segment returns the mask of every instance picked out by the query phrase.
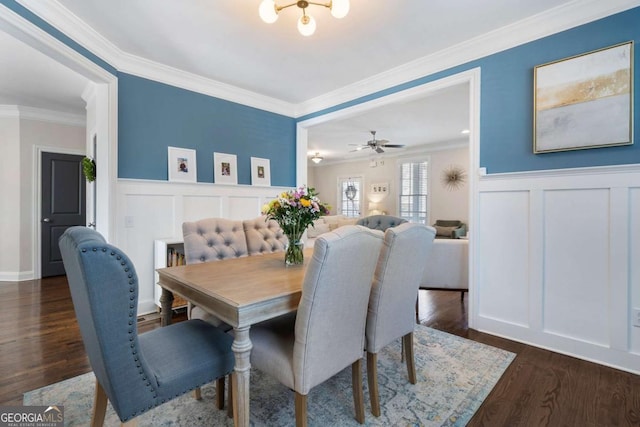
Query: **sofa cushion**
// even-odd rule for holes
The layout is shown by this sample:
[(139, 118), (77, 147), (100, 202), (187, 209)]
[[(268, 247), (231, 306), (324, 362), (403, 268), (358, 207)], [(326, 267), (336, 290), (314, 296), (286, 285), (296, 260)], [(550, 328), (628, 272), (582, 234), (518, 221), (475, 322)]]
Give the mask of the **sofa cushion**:
[(338, 228), (343, 226), (350, 225), (355, 225), (357, 220), (357, 218), (347, 218), (343, 219), (339, 219), (337, 225), (338, 223)]
[(317, 237), (322, 234), (330, 231), (329, 224), (326, 223), (321, 220), (316, 220), (313, 224), (307, 228), (307, 237), (309, 238), (313, 238)]
[(454, 231), (459, 227), (455, 226), (447, 226), (433, 225), (436, 230), (436, 236), (440, 236), (452, 238), (453, 236)]

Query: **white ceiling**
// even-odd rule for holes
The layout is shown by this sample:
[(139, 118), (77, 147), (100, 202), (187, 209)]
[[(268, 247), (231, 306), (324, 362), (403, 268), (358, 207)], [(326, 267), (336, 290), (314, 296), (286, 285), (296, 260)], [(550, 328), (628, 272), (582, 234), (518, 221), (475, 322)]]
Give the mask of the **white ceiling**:
[[(72, 36), (83, 33), (104, 51), (95, 53), (107, 60), (109, 55), (155, 63), (238, 88), (291, 105), (306, 103), (326, 94), (338, 93), (381, 74), (391, 75), (400, 67), (451, 47), (551, 10), (566, 13), (566, 8), (597, 4), (597, 0), (394, 0), (390, 1), (352, 0), (350, 14), (338, 21), (324, 7), (312, 6), (307, 10), (317, 20), (317, 32), (311, 37), (302, 37), (295, 29), (299, 11), (295, 6), (284, 10), (275, 24), (264, 24), (257, 13), (261, 0), (156, 0), (152, 2), (137, 0), (17, 0), (40, 14), (49, 13), (54, 17), (64, 16), (70, 24), (62, 29)], [(468, 126), (468, 101), (465, 89), (450, 88), (421, 100), (382, 108), (362, 115), (313, 127), (309, 132), (309, 152), (321, 151), (327, 158), (343, 159), (350, 143), (363, 143), (370, 139), (369, 130), (377, 130), (379, 138), (410, 146), (459, 139), (461, 130)], [(79, 112), (84, 110), (79, 96), (87, 82), (84, 78), (45, 58), (9, 36), (0, 34), (0, 102)]]
[(85, 103), (80, 96), (88, 83), (87, 79), (83, 77), (13, 37), (0, 31), (0, 105), (18, 105), (84, 115), (85, 111)]

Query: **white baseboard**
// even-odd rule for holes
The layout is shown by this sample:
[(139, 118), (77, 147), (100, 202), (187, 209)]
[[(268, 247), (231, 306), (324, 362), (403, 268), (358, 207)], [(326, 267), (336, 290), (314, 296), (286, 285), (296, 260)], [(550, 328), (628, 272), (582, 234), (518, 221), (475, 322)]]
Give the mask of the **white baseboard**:
[(34, 275), (33, 271), (25, 271), (21, 272), (0, 272), (0, 282), (4, 281), (11, 282), (21, 281), (32, 280), (34, 279)]

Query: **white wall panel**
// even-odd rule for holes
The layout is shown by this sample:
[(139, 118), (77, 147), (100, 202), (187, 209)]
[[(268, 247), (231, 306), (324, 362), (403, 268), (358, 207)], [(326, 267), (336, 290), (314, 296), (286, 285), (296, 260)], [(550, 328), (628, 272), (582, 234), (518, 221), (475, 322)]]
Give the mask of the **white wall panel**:
[(545, 331), (607, 346), (609, 342), (608, 308), (609, 276), (609, 239), (608, 235), (609, 219), (609, 191), (605, 189), (579, 189), (550, 191), (546, 192), (544, 198), (544, 215), (545, 219), (544, 232), (544, 327)]
[(126, 252), (135, 264), (139, 280), (139, 313), (155, 311), (154, 294), (153, 241), (157, 239), (171, 238), (180, 240), (182, 235), (182, 223), (209, 217), (218, 217), (243, 220), (259, 216), (262, 204), (270, 200), (286, 189), (281, 187), (258, 187), (243, 185), (234, 186), (198, 183), (194, 184), (172, 183), (159, 181), (122, 180), (118, 182), (118, 214), (116, 220), (116, 239), (113, 243)]
[[(640, 374), (640, 327), (633, 327), (632, 308), (640, 308), (640, 164), (482, 176), (478, 183), (478, 231), (473, 235), (476, 251), (473, 255), (470, 283), (478, 310), (470, 309), (470, 324), (482, 331)], [(513, 308), (524, 311), (528, 308), (528, 323)], [(518, 289), (518, 293), (510, 293), (507, 276), (512, 279), (510, 285)], [(511, 239), (501, 227), (513, 233)]]
[(529, 219), (529, 193), (524, 191), (516, 192), (492, 192), (481, 194), (479, 202), (479, 229), (485, 238), (480, 240), (477, 251), (477, 263), (479, 270), (478, 293), (478, 310), (479, 316), (503, 321), (518, 325), (527, 326), (529, 322), (528, 235)]
[[(630, 249), (630, 277), (629, 306), (629, 310), (640, 309), (640, 186), (630, 190), (630, 202), (629, 206), (630, 229), (629, 237)], [(630, 338), (630, 348), (633, 353), (640, 354), (640, 327), (629, 326), (631, 331)], [(632, 320), (632, 311), (628, 316)]]
[(221, 197), (205, 195), (206, 196), (183, 196), (183, 222), (190, 221), (196, 221), (203, 218), (214, 217), (222, 217), (222, 202)]
[(260, 196), (256, 195), (257, 196), (247, 196), (243, 197), (237, 196), (232, 196), (228, 197), (228, 212), (227, 217), (230, 218), (242, 220), (247, 219), (252, 219), (260, 215), (260, 210), (262, 205)]
[(153, 287), (146, 284), (152, 284), (153, 270), (153, 241), (159, 238), (171, 236), (173, 232), (173, 219), (175, 215), (175, 197), (170, 195), (128, 195), (126, 199), (126, 213), (127, 221), (123, 249), (131, 259), (135, 265), (139, 281), (139, 301), (148, 301), (153, 299)]

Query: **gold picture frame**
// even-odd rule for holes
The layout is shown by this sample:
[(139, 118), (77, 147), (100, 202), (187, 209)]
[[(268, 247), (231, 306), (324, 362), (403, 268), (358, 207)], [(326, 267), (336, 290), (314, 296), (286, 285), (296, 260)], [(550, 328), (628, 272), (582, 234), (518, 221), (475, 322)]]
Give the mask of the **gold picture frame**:
[(623, 43), (534, 67), (534, 154), (625, 145), (633, 145), (633, 41)]

